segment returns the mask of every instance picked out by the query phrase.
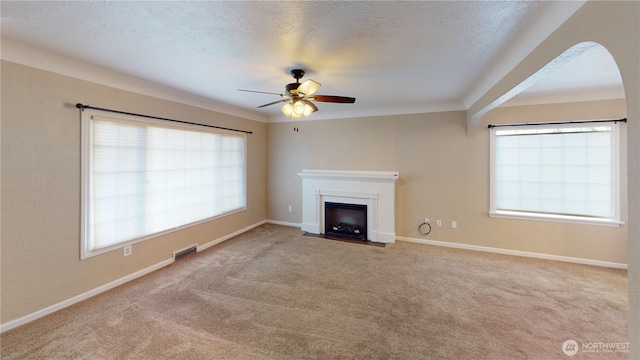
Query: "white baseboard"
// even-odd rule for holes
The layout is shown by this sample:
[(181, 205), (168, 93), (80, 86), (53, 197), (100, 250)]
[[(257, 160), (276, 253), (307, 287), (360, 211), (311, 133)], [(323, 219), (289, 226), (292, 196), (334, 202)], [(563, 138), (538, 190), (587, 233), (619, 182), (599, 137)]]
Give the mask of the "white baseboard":
[(0, 333), (7, 331), (35, 320), (77, 303), (123, 284), (159, 269), (174, 262), (172, 258), (170, 258), (146, 268), (118, 279), (66, 300), (25, 316), (0, 325)]
[(267, 223), (267, 220), (263, 220), (259, 222), (254, 224), (253, 224), (229, 234), (224, 236), (202, 245), (197, 245), (197, 251), (199, 252), (213, 246), (223, 242), (231, 238), (241, 234), (266, 223)]
[[(394, 243), (396, 239), (396, 237), (395, 233), (377, 232), (372, 232), (369, 237), (370, 240), (373, 241), (381, 243)], [(372, 240), (375, 239), (377, 240)]]
[[(45, 316), (109, 290), (150, 273), (173, 263), (173, 257), (153, 265), (103, 285), (81, 294), (48, 307), (14, 320), (9, 321), (0, 325), (0, 333), (10, 330)], [(198, 252), (227, 240), (268, 222), (264, 220), (207, 243), (201, 246), (197, 246)]]
[(282, 221), (270, 220), (266, 220), (266, 222), (270, 224), (281, 225), (285, 226), (301, 228), (301, 224), (299, 223), (286, 222)]
[(627, 269), (628, 265), (623, 263), (619, 263), (572, 257), (563, 256), (539, 253), (523, 251), (473, 245), (432, 240), (403, 237), (396, 237), (397, 240), (417, 243), (438, 246), (494, 253), (517, 256), (541, 259), (567, 262), (604, 267), (622, 269)]

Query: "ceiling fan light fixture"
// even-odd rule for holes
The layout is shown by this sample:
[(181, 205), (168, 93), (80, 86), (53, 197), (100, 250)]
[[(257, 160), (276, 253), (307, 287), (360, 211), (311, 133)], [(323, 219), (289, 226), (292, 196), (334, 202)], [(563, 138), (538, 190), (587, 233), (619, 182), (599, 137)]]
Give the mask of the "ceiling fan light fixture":
[(300, 101), (304, 103), (304, 110), (303, 114), (306, 118), (314, 112), (318, 110), (318, 108), (310, 101), (305, 99)]
[(306, 105), (303, 101), (299, 100), (293, 103), (293, 110), (296, 115), (301, 116), (305, 114), (305, 105)]
[(298, 100), (294, 102), (290, 102), (282, 106), (281, 110), (285, 116), (290, 118), (297, 119), (303, 116), (307, 117), (314, 112), (318, 110), (316, 106), (310, 101), (306, 100)]
[(292, 118), (293, 118), (294, 112), (294, 108), (292, 103), (286, 103), (286, 104), (282, 106), (281, 110), (285, 116)]

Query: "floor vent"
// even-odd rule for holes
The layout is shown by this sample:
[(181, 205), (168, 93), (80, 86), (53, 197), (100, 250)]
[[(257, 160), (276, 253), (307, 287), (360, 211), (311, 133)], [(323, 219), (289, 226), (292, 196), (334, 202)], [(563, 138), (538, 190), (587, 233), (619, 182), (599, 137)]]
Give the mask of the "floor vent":
[(194, 244), (194, 246), (188, 248), (174, 253), (174, 261), (176, 261), (186, 256), (197, 252), (197, 248)]

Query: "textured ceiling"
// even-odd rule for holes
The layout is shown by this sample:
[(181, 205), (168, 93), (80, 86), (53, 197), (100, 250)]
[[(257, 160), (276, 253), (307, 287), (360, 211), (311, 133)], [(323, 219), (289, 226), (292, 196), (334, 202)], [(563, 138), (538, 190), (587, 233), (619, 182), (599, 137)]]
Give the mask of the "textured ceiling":
[[(115, 71), (214, 101), (253, 111), (273, 121), (283, 120), (278, 104), (258, 110), (254, 107), (279, 99), (273, 95), (237, 92), (242, 89), (281, 93), (285, 84), (293, 81), (289, 74), (290, 69), (301, 68), (307, 71), (304, 79), (311, 78), (323, 84), (318, 94), (351, 96), (358, 98), (355, 104), (317, 103), (320, 111), (311, 116), (318, 118), (341, 117), (456, 109), (465, 109), (475, 100), (472, 95), (483, 84), (492, 84), (487, 70), (491, 63), (528, 35), (526, 30), (543, 22), (549, 33), (580, 6), (580, 2), (501, 1), (347, 2), (225, 2), (219, 1), (133, 2), (49, 2), (1, 1), (2, 38)], [(533, 47), (542, 40), (533, 38)]]

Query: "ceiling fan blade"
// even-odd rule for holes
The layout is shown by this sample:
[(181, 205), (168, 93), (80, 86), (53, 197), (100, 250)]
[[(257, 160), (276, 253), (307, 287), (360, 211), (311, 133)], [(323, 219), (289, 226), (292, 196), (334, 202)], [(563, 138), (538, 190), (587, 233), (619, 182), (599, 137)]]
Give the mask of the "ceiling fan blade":
[(247, 92), (257, 93), (268, 94), (274, 95), (285, 96), (285, 94), (277, 93), (268, 92), (258, 91), (250, 90), (238, 89), (238, 91)]
[(259, 106), (256, 108), (260, 108), (276, 104), (281, 102), (285, 102), (290, 100), (288, 99), (283, 99), (276, 101)]
[(310, 100), (313, 100), (321, 102), (346, 103), (355, 103), (356, 98), (350, 97), (339, 96), (327, 95), (315, 95), (310, 98)]
[(313, 94), (320, 88), (321, 84), (311, 79), (308, 79), (300, 84), (297, 89), (299, 94), (301, 93), (305, 96), (309, 96)]

